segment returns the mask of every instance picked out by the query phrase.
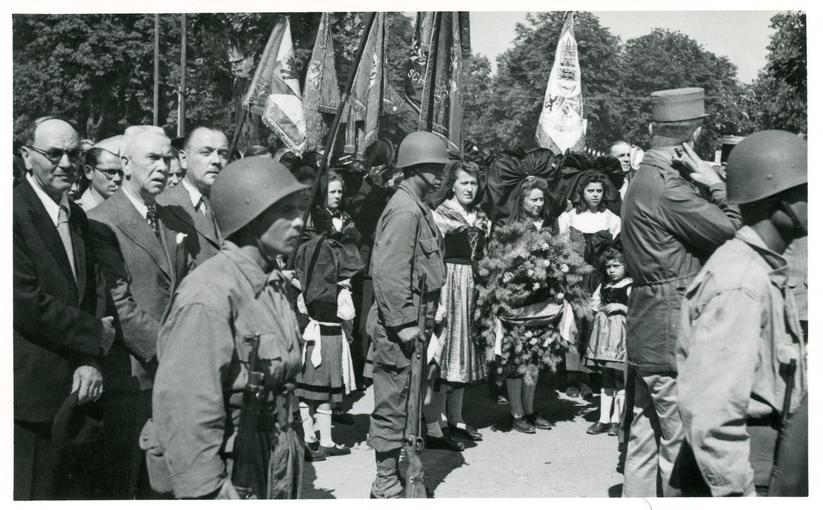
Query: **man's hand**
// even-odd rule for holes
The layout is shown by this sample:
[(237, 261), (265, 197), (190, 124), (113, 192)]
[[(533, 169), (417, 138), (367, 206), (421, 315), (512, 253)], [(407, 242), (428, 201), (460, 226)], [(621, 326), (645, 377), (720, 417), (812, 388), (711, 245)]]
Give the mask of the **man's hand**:
[(677, 156), (673, 157), (673, 163), (679, 163), (683, 166), (690, 172), (689, 177), (696, 183), (709, 187), (716, 184), (722, 183), (721, 178), (714, 166), (708, 162), (701, 160), (700, 158), (688, 144), (683, 144), (676, 150)]
[(116, 332), (113, 322), (115, 319), (111, 316), (107, 316), (100, 319), (102, 328), (101, 346), (103, 354), (107, 354), (115, 338)]
[(402, 329), (397, 332), (399, 338), (406, 344), (414, 341), (418, 336), (420, 332), (418, 326), (410, 326)]
[(71, 392), (78, 391), (78, 404), (83, 404), (95, 401), (99, 399), (103, 392), (103, 379), (102, 375), (98, 369), (89, 365), (84, 365), (77, 368), (73, 375), (73, 380)]

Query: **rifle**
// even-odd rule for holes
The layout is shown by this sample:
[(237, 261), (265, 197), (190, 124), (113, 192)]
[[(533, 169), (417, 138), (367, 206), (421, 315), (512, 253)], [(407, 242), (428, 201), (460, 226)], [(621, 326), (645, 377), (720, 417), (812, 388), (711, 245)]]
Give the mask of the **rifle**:
[(418, 336), (415, 340), (410, 369), (409, 395), (407, 401), (407, 415), (404, 450), (408, 461), (405, 498), (426, 498), (427, 496), (424, 479), (423, 465), (420, 456), (424, 447), (424, 441), (421, 435), (421, 412), (424, 394), (423, 389), (423, 375), (426, 364), (426, 357), (425, 332), (427, 309), (425, 298), (427, 291), (426, 276), (424, 272), (419, 278), (420, 300), (418, 311)]
[(769, 483), (769, 488), (776, 487), (778, 483), (783, 477), (783, 470), (778, 466), (779, 455), (786, 438), (786, 431), (789, 421), (790, 407), (794, 384), (794, 377), (797, 365), (797, 360), (792, 358), (786, 368), (787, 379), (783, 401), (783, 406), (778, 430), (778, 434), (775, 446), (772, 468)]
[(266, 392), (263, 385), (264, 373), (260, 371), (255, 370), (258, 362), (258, 356), (260, 337), (258, 333), (243, 336), (243, 341), (251, 346), (248, 358), (248, 377), (243, 394), (243, 402), (240, 414), (238, 430), (234, 443), (233, 454), (234, 461), (231, 477), (232, 483), (241, 499), (256, 499), (264, 495), (267, 481), (267, 467), (265, 446), (259, 435), (259, 422), (266, 398)]

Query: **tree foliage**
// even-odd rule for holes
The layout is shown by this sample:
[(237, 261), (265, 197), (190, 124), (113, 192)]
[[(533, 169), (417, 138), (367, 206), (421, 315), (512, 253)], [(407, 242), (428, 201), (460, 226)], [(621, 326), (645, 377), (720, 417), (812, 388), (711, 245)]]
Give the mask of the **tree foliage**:
[(752, 102), (750, 106), (751, 114), (760, 129), (784, 129), (789, 131), (806, 133), (808, 129), (807, 116), (807, 60), (806, 15), (802, 11), (776, 14), (771, 20), (770, 27), (775, 30), (768, 48), (767, 64), (761, 71), (752, 87)]

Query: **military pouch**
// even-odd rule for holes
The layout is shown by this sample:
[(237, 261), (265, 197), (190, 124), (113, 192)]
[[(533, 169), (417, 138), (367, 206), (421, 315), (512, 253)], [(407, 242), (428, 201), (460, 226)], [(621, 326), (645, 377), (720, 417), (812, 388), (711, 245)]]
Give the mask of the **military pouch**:
[(161, 493), (172, 493), (173, 490), (170, 473), (164, 451), (157, 438), (156, 426), (151, 418), (149, 418), (141, 431), (139, 438), (139, 446), (145, 452), (146, 464), (151, 488), (155, 491)]

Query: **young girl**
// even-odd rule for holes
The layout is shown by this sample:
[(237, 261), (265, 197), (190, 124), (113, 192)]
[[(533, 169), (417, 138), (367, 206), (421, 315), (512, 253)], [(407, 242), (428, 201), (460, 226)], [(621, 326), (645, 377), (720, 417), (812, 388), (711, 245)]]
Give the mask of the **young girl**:
[(608, 247), (600, 258), (601, 263), (600, 267), (605, 277), (605, 282), (596, 289), (593, 295), (591, 307), (596, 314), (585, 355), (588, 365), (600, 370), (602, 378), (602, 385), (599, 421), (588, 427), (587, 434), (600, 434), (606, 432), (611, 436), (617, 436), (625, 398), (624, 380), (625, 360), (626, 317), (628, 298), (633, 283), (631, 278), (626, 275), (623, 253), (614, 247)]
[[(587, 262), (593, 266), (597, 266), (597, 260), (592, 260), (593, 245), (612, 240), (619, 234), (621, 227), (621, 219), (606, 208), (604, 200), (607, 188), (607, 176), (600, 172), (591, 171), (587, 176), (582, 178), (572, 199), (573, 208), (560, 215), (558, 222), (560, 234), (569, 233), (573, 240), (582, 241), (579, 246), (586, 246), (583, 255)], [(588, 374), (581, 357), (589, 335), (590, 317), (578, 317), (578, 326), (580, 338), (577, 348), (572, 348), (566, 356), (567, 397), (591, 396), (591, 389), (586, 383)], [(599, 272), (593, 271), (584, 277), (583, 286), (590, 294), (600, 283)]]

